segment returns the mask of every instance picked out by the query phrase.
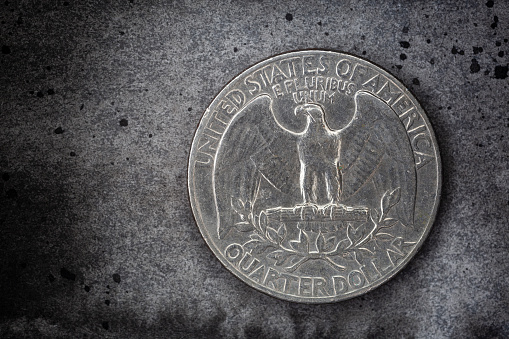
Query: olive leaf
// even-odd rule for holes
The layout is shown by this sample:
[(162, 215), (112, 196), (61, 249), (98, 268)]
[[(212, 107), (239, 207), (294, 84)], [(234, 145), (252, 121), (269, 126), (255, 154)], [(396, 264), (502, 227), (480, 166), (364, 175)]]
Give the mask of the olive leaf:
[(362, 232), (357, 232), (354, 227), (350, 224), (348, 224), (347, 227), (347, 238), (354, 244), (361, 239), (362, 234), (359, 234)]
[(296, 256), (294, 253), (281, 250), (276, 250), (272, 252), (271, 252), (265, 256), (269, 259), (272, 259), (276, 261), (275, 264), (276, 266), (280, 266), (293, 257)]
[(260, 254), (266, 251), (267, 249), (272, 248), (272, 249), (276, 248), (272, 243), (264, 241), (260, 241), (260, 240), (256, 238), (253, 240), (251, 240), (247, 242), (243, 245), (245, 251), (252, 251), (253, 254)]
[(266, 235), (267, 239), (273, 243), (277, 244), (281, 242), (282, 240), (282, 238), (275, 229), (271, 227), (267, 227), (266, 230)]
[(325, 252), (325, 248), (324, 250), (325, 244), (325, 240), (322, 233), (317, 238), (317, 247), (319, 252)]
[(402, 256), (404, 256), (406, 253), (404, 247), (403, 248), (404, 241), (402, 237), (395, 237), (391, 242), (390, 247), (392, 251)]
[(275, 248), (275, 246), (261, 235), (255, 232), (249, 235), (251, 240), (250, 240), (243, 244), (245, 251), (251, 251), (251, 249), (254, 254), (259, 254), (263, 252), (268, 248), (270, 247)]
[(250, 235), (250, 239), (257, 241), (259, 241), (264, 242), (265, 240), (260, 234), (256, 233), (253, 233)]
[(284, 239), (286, 236), (287, 232), (286, 225), (283, 223), (281, 223), (279, 228), (277, 232), (279, 236), (280, 237), (282, 238), (280, 239)]
[(303, 252), (307, 251), (308, 247), (307, 237), (302, 236), (302, 231), (300, 231), (298, 240), (290, 240), (290, 244), (291, 248), (297, 252)]
[(368, 252), (372, 255), (376, 252), (379, 247), (375, 239), (370, 239), (369, 241), (365, 242), (359, 250), (363, 250)]
[(388, 241), (392, 241), (395, 237), (392, 235), (388, 233), (377, 233), (375, 236), (376, 240), (379, 241), (387, 242)]
[(238, 231), (243, 232), (248, 232), (253, 230), (253, 226), (250, 222), (246, 221), (242, 221), (234, 224), (234, 226)]
[(257, 254), (257, 255), (261, 254), (266, 251), (270, 249), (276, 249), (276, 248), (272, 243), (268, 242), (260, 244), (253, 249), (253, 254)]
[(333, 250), (336, 242), (336, 236), (332, 236), (326, 237), (326, 235), (324, 234), (320, 234), (322, 235), (318, 237), (317, 246), (320, 252), (329, 252)]
[(308, 260), (308, 258), (294, 254), (289, 257), (289, 260), (287, 260), (287, 264), (285, 267), (285, 268), (288, 272), (292, 272), (296, 270), (299, 266)]
[(345, 252), (352, 244), (352, 242), (347, 239), (342, 239), (338, 244), (335, 253), (337, 253), (341, 254)]
[(259, 218), (251, 212), (248, 216), (248, 220), (253, 226), (256, 230), (257, 232), (263, 234), (263, 231), (261, 226), (259, 222)]
[(387, 218), (378, 224), (378, 229), (389, 228), (396, 224), (398, 221), (397, 219), (393, 218)]
[(416, 243), (417, 242), (406, 242), (401, 239), (401, 241), (402, 241), (400, 245), (398, 244), (394, 245), (399, 247), (401, 251), (401, 252), (405, 253), (409, 253), (412, 249)]
[(240, 215), (244, 215), (245, 213), (245, 205), (243, 201), (241, 199), (237, 198), (231, 197), (231, 205), (234, 210)]
[(376, 250), (377, 249), (372, 250), (370, 247), (369, 249), (364, 247), (362, 248), (358, 248), (360, 249), (356, 250), (356, 258), (359, 260), (363, 261), (364, 258), (372, 258), (375, 256)]
[(250, 240), (242, 245), (245, 251), (249, 251), (256, 248), (257, 247), (261, 244), (262, 244), (262, 242), (258, 240)]
[(382, 199), (382, 216), (388, 215), (387, 214), (393, 206), (399, 202), (400, 196), (400, 187), (398, 187), (394, 189), (395, 190), (385, 192)]
[(379, 214), (376, 208), (372, 208), (371, 210), (370, 208), (370, 217), (372, 222), (376, 224), (379, 220)]

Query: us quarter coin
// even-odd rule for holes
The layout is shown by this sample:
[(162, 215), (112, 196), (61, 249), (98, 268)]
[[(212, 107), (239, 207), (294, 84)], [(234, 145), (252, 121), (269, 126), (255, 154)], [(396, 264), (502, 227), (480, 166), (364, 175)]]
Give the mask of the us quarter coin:
[(440, 198), (441, 178), (440, 157), (433, 131), (423, 109), (403, 84), (385, 70), (363, 59), (350, 55), (331, 51), (305, 50), (275, 56), (252, 66), (227, 84), (207, 108), (196, 131), (189, 159), (188, 180), (190, 199), (196, 222), (207, 244), (226, 268), (249, 285), (272, 296), (296, 302), (319, 303), (338, 301), (361, 295), (386, 282), (405, 266), (421, 246), (431, 228)]

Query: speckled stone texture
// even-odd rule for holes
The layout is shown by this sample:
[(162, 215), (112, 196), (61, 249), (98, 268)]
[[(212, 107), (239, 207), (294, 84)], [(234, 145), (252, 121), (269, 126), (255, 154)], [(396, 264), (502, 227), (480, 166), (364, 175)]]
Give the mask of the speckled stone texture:
[[(509, 80), (508, 75), (509, 1), (299, 1), (274, 4), (270, 1), (110, 1), (14, 0), (0, 3), (0, 306), (0, 338), (33, 337), (139, 337), (314, 338), (319, 337), (384, 338), (496, 338), (509, 337), (509, 135)], [(334, 304), (312, 306), (281, 301), (254, 290), (229, 273), (206, 246), (193, 219), (187, 195), (187, 159), (195, 128), (208, 104), (227, 82), (251, 64), (278, 53), (304, 48), (320, 48), (348, 52), (368, 59), (393, 73), (415, 94), (428, 114), (440, 145), (443, 167), (443, 195), (435, 224), (421, 251), (394, 279), (364, 296)]]

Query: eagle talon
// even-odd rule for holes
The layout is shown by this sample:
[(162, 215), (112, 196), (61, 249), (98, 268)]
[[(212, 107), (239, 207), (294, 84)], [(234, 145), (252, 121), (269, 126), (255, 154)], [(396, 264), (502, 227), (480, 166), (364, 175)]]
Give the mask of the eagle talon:
[(300, 216), (302, 220), (306, 220), (310, 219), (315, 215), (316, 215), (319, 209), (317, 205), (313, 204), (303, 204), (295, 206), (293, 210), (294, 214), (300, 214)]
[(328, 216), (332, 221), (333, 217), (333, 213), (336, 206), (337, 208), (337, 205), (333, 203), (330, 203), (326, 205), (322, 208), (322, 213), (326, 216)]

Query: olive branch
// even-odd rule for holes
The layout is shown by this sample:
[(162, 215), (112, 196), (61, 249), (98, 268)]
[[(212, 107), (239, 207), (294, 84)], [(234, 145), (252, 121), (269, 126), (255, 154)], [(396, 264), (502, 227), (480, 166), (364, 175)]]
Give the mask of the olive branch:
[(352, 241), (352, 248), (357, 248), (363, 245), (375, 237), (384, 234), (380, 232), (382, 229), (389, 228), (396, 224), (399, 221), (396, 219), (387, 217), (388, 214), (393, 207), (399, 202), (400, 198), (400, 188), (398, 187), (391, 191), (386, 191), (382, 197), (381, 202), (381, 215), (379, 215), (377, 210), (374, 208), (370, 210), (370, 219), (375, 225), (373, 229), (362, 239), (354, 244)]
[[(374, 226), (366, 235), (363, 229), (355, 229), (352, 224), (347, 224), (347, 238), (340, 241), (336, 246), (334, 251), (327, 253), (326, 260), (340, 270), (346, 269), (342, 264), (346, 260), (352, 260), (357, 261), (357, 251), (366, 251), (369, 255), (373, 256), (379, 246), (377, 241), (388, 241), (394, 239), (393, 235), (381, 231), (394, 226), (398, 221), (397, 219), (388, 217), (389, 211), (400, 201), (400, 188), (398, 187), (395, 189), (386, 191), (381, 198), (380, 207), (381, 213), (379, 214), (376, 208), (370, 209), (370, 219)], [(325, 235), (322, 235), (326, 245)], [(374, 246), (369, 246), (371, 244)]]
[(400, 201), (400, 187), (386, 191), (381, 198), (380, 207), (381, 214), (376, 208), (370, 209), (369, 217), (374, 227), (366, 234), (364, 229), (355, 229), (351, 223), (347, 225), (347, 238), (339, 241), (335, 235), (329, 236), (322, 233), (318, 238), (317, 246), (320, 252), (303, 254), (307, 245), (301, 236), (298, 240), (291, 240), (293, 249), (281, 245), (287, 234), (286, 224), (280, 223), (277, 228), (268, 226), (263, 230), (259, 222), (259, 217), (255, 215), (253, 210), (260, 185), (259, 179), (251, 201), (244, 201), (240, 199), (231, 197), (231, 206), (240, 217), (240, 221), (236, 222), (234, 226), (239, 232), (252, 232), (249, 236), (249, 240), (242, 244), (246, 251), (250, 251), (254, 254), (260, 255), (269, 251), (266, 257), (273, 260), (276, 267), (284, 267), (287, 271), (292, 272), (310, 259), (323, 259), (340, 271), (347, 269), (343, 264), (345, 259), (351, 259), (356, 260), (357, 251), (367, 251), (370, 255), (374, 255), (378, 246), (377, 241), (387, 241), (395, 238), (391, 234), (382, 232), (382, 230), (392, 227), (399, 221), (395, 218), (388, 217), (389, 212)]

